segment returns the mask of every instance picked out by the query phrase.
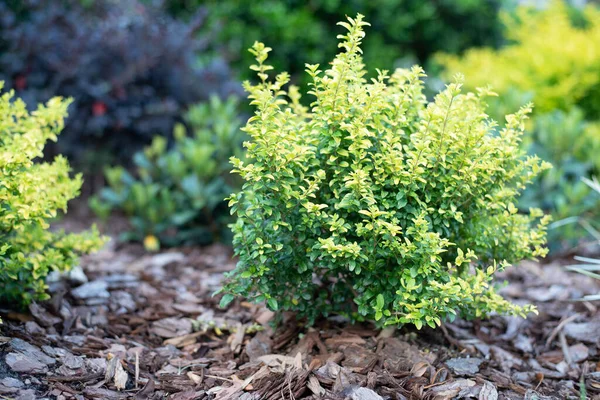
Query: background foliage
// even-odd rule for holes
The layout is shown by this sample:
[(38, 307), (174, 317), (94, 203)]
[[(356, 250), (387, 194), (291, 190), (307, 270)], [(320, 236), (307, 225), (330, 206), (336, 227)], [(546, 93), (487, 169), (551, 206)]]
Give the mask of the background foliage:
[(47, 299), (45, 278), (52, 270), (67, 271), (77, 262), (78, 255), (97, 249), (103, 243), (95, 230), (80, 234), (69, 234), (48, 231), (48, 221), (56, 216), (59, 210), (66, 211), (67, 202), (77, 196), (81, 183), (81, 176), (77, 175), (73, 180), (69, 176), (69, 168), (65, 158), (59, 156), (51, 163), (33, 163), (34, 159), (41, 156), (45, 143), (49, 140), (55, 140), (62, 128), (68, 102), (58, 98), (51, 99), (46, 105), (40, 105), (33, 113), (28, 113), (24, 102), (20, 99), (14, 99), (11, 91), (0, 96), (0, 205), (0, 302), (23, 305), (35, 300)]
[(63, 134), (54, 152), (64, 153), (81, 167), (83, 162), (91, 171), (105, 163), (116, 160), (127, 163), (134, 151), (149, 143), (152, 137), (157, 134), (168, 135), (189, 105), (208, 98), (210, 94), (228, 95), (241, 89), (230, 77), (227, 65), (217, 58), (200, 66), (197, 56), (206, 50), (207, 38), (196, 33), (205, 20), (202, 12), (193, 15), (188, 23), (179, 22), (162, 14), (160, 10), (133, 0), (114, 1), (96, 0), (84, 6), (78, 1), (49, 0), (41, 1), (27, 0), (15, 5), (0, 3), (0, 77), (29, 104), (44, 102), (56, 95), (73, 97)]
[(121, 240), (144, 241), (150, 249), (160, 244), (168, 246), (187, 244), (206, 244), (213, 241), (231, 238), (227, 224), (231, 221), (224, 198), (239, 187), (239, 181), (229, 174), (232, 168), (228, 158), (235, 156), (243, 158), (242, 142), (247, 137), (240, 129), (239, 109), (237, 100), (233, 97), (224, 102), (213, 96), (209, 103), (194, 106), (186, 113), (185, 122), (191, 132), (186, 134), (186, 128), (182, 123), (176, 126), (174, 135), (175, 141), (172, 148), (168, 148), (166, 138), (157, 135), (150, 146), (134, 155), (133, 160), (136, 167), (135, 177), (122, 167), (108, 168), (106, 172), (108, 186), (100, 191), (99, 196), (91, 200), (92, 207), (100, 216), (107, 216), (110, 212), (117, 211), (124, 213), (130, 221), (131, 231), (122, 233)]
[(347, 15), (354, 15), (359, 12), (367, 16), (371, 22), (370, 41), (363, 50), (366, 63), (392, 69), (399, 64), (425, 63), (431, 54), (440, 50), (459, 52), (471, 46), (494, 45), (499, 44), (501, 29), (498, 18), (498, 10), (513, 3), (509, 0), (437, 0), (311, 0), (271, 0), (263, 1), (241, 0), (166, 0), (166, 6), (173, 14), (185, 17), (202, 5), (206, 6), (209, 11), (211, 26), (218, 34), (216, 43), (220, 44), (219, 50), (240, 70), (244, 78), (248, 78), (247, 67), (254, 61), (245, 50), (258, 40), (279, 45), (270, 60), (276, 69), (288, 71), (295, 82), (308, 82), (303, 72), (305, 62), (314, 63), (330, 57), (335, 54), (337, 47), (335, 24)]
[(270, 81), (267, 74), (272, 67), (265, 64), (270, 49), (257, 42), (251, 50), (258, 63), (250, 68), (258, 72), (259, 84), (245, 86), (257, 111), (245, 127), (253, 140), (247, 146), (248, 161), (234, 160), (235, 169), (246, 181), (240, 193), (231, 195), (230, 204), (238, 219), (234, 227), (234, 248), (240, 260), (225, 291), (223, 305), (240, 294), (254, 301), (265, 301), (273, 310), (293, 310), (312, 321), (318, 316), (339, 313), (358, 319), (374, 319), (386, 324), (440, 325), (442, 319), (453, 319), (457, 312), (469, 318), (496, 312), (524, 315), (533, 309), (510, 304), (496, 293), (490, 282), (495, 272), (509, 263), (545, 254), (545, 227), (549, 219), (533, 208), (529, 214), (519, 214), (515, 205), (518, 194), (546, 166), (535, 157), (524, 157), (519, 145), (529, 107), (507, 116), (507, 126), (495, 134), (495, 123), (486, 116), (485, 90), (475, 94), (462, 92), (460, 81), (450, 84), (429, 103), (423, 94), (422, 68), (399, 69), (390, 76), (382, 70), (374, 81), (367, 82), (361, 56), (362, 26), (367, 25), (361, 15), (342, 24), (349, 32), (339, 36), (342, 50), (323, 73), (317, 64), (306, 66), (312, 81), (313, 106), (310, 113), (300, 105), (296, 89), (283, 90), (290, 77), (285, 72)]
[[(560, 1), (551, 1), (547, 7), (540, 9), (521, 5), (514, 14), (506, 14), (504, 18), (506, 25), (505, 34), (509, 44), (499, 49), (479, 48), (469, 50), (462, 56), (446, 54), (438, 58), (446, 68), (446, 78), (460, 71), (467, 76), (469, 89), (490, 84), (500, 96), (489, 101), (491, 115), (498, 116), (516, 110), (520, 102), (532, 100), (535, 104), (533, 121), (528, 125), (529, 133), (525, 143), (531, 153), (536, 154), (553, 164), (554, 168), (542, 174), (525, 194), (521, 208), (536, 206), (554, 214), (560, 229), (551, 231), (552, 242), (558, 248), (563, 238), (586, 232), (578, 227), (564, 225), (560, 221), (583, 214), (587, 216), (599, 215), (600, 201), (580, 179), (600, 173), (598, 153), (600, 141), (600, 10), (593, 3), (579, 9)], [(592, 223), (598, 227), (599, 219), (592, 219)]]
[[(600, 11), (596, 6), (591, 4), (579, 9), (573, 8), (565, 2), (554, 0), (547, 7), (541, 9), (524, 6), (518, 7), (514, 13), (506, 13), (503, 18), (507, 45), (499, 49), (485, 48), (476, 48), (468, 50), (464, 55), (447, 55), (438, 57), (447, 69), (446, 76), (450, 77), (458, 71), (470, 77), (469, 87), (475, 87), (489, 85), (501, 95), (516, 90), (521, 95), (529, 95), (536, 103), (535, 113), (545, 113), (556, 109), (567, 111), (576, 106), (583, 108), (586, 118), (597, 119), (600, 115)], [(500, 98), (502, 104), (514, 97)]]
[(586, 121), (580, 108), (574, 108), (567, 112), (559, 110), (536, 116), (528, 134), (528, 148), (530, 152), (551, 163), (554, 167), (547, 171), (524, 193), (520, 203), (521, 208), (539, 207), (552, 212), (557, 225), (561, 227), (550, 231), (551, 237), (555, 242), (568, 237), (580, 237), (585, 234), (581, 227), (563, 223), (583, 217), (590, 221), (593, 225), (597, 225), (600, 211), (600, 202), (597, 195), (583, 182), (582, 178), (595, 175), (600, 171), (600, 123), (596, 121)]

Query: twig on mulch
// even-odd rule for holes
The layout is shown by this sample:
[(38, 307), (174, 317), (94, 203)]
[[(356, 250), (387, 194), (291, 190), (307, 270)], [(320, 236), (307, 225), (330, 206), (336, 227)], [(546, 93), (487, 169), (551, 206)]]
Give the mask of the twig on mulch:
[(445, 325), (443, 324), (439, 327), (442, 331), (444, 336), (449, 343), (459, 349), (463, 349), (464, 347), (460, 341), (452, 337), (449, 333)]
[(557, 327), (553, 329), (553, 330), (546, 341), (546, 347), (549, 347), (558, 334), (564, 327), (565, 326), (571, 322), (574, 321), (580, 317), (581, 315), (577, 313), (565, 318), (559, 323)]
[(98, 379), (104, 377), (104, 373), (96, 373), (80, 376), (50, 376), (46, 378), (48, 381), (61, 382), (86, 382)]

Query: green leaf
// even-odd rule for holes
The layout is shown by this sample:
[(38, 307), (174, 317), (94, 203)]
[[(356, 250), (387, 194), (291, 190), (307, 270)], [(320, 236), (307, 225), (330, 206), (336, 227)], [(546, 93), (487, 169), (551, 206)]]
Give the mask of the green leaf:
[(276, 299), (272, 298), (269, 298), (267, 301), (267, 303), (270, 309), (274, 311), (277, 311), (278, 307), (278, 303)]
[(221, 308), (225, 308), (234, 300), (235, 296), (231, 294), (227, 293), (228, 294), (223, 295), (219, 303), (219, 305)]
[(376, 300), (376, 306), (377, 310), (381, 310), (384, 306), (384, 297), (382, 294), (378, 294)]

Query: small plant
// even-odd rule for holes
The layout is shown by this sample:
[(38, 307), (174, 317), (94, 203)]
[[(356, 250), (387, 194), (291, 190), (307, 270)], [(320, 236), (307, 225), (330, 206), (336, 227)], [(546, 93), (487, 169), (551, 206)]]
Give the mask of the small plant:
[[(567, 267), (567, 270), (574, 271), (596, 279), (600, 279), (600, 259), (591, 258), (587, 257), (576, 256), (574, 260), (581, 262), (580, 264), (572, 265)], [(600, 293), (597, 294), (587, 295), (581, 298), (582, 301), (596, 301), (600, 300)]]
[(284, 72), (269, 80), (268, 47), (256, 42), (251, 51), (258, 63), (252, 66), (261, 81), (256, 85), (244, 84), (257, 111), (244, 128), (252, 138), (247, 145), (247, 162), (233, 158), (234, 170), (246, 181), (242, 190), (230, 197), (231, 210), (239, 218), (233, 226), (235, 251), (240, 260), (223, 291), (222, 306), (239, 294), (255, 302), (265, 301), (272, 310), (294, 310), (311, 322), (321, 315), (337, 313), (359, 320), (372, 318), (383, 324), (439, 325), (443, 319), (453, 319), (459, 311), (464, 317), (482, 317), (492, 312), (525, 315), (535, 308), (511, 304), (496, 293), (491, 283), (494, 273), (512, 262), (544, 255), (545, 229), (550, 219), (534, 208), (529, 215), (518, 214), (515, 202), (520, 192), (547, 165), (535, 157), (524, 157), (519, 147), (529, 106), (508, 117), (506, 127), (496, 132), (496, 123), (485, 114), (487, 90), (463, 94), (459, 77), (429, 103), (423, 94), (422, 68), (398, 69), (391, 75), (380, 69), (376, 78), (367, 82), (361, 55), (364, 22), (361, 14), (340, 24), (349, 32), (339, 36), (341, 51), (324, 73), (315, 65), (307, 65), (314, 100), (310, 111), (301, 106), (297, 88), (283, 89), (289, 78)]
[[(589, 276), (595, 279), (600, 279), (600, 259), (598, 259), (587, 257), (576, 256), (575, 260), (582, 263), (569, 266), (566, 269), (573, 271)], [(600, 242), (600, 232), (584, 217), (578, 220), (581, 225), (595, 240), (596, 242)], [(591, 180), (583, 177), (583, 182), (591, 188), (596, 194), (600, 194), (600, 183), (595, 179)], [(597, 294), (584, 296), (581, 300), (588, 301), (595, 301), (600, 300), (600, 293)]]
[(63, 122), (69, 102), (56, 97), (44, 105), (39, 105), (36, 111), (29, 113), (24, 102), (13, 98), (13, 92), (1, 94), (0, 101), (0, 201), (2, 205), (0, 211), (0, 302), (15, 305), (25, 305), (34, 300), (43, 300), (48, 298), (46, 291), (46, 277), (52, 271), (67, 271), (78, 261), (78, 256), (98, 249), (103, 243), (96, 230), (79, 234), (48, 231), (48, 221), (57, 216), (58, 210), (66, 211), (68, 201), (77, 196), (82, 182), (79, 174), (73, 179), (69, 177), (69, 168), (65, 158), (59, 156), (51, 163), (33, 163), (34, 159), (41, 156), (45, 143), (49, 140), (56, 140), (63, 126)]
[(241, 92), (241, 86), (231, 78), (227, 64), (218, 59), (199, 64), (198, 56), (205, 53), (208, 39), (196, 35), (204, 20), (202, 12), (197, 13), (185, 24), (167, 17), (160, 9), (134, 0), (96, 0), (84, 6), (84, 2), (55, 0), (35, 1), (25, 0), (19, 2), (18, 13), (0, 3), (0, 77), (29, 104), (44, 102), (56, 95), (74, 98), (60, 139), (54, 148), (46, 149), (47, 154), (58, 153), (66, 155), (77, 167), (93, 173), (112, 163), (129, 162), (132, 153), (149, 144), (155, 135), (172, 133), (175, 124), (192, 104), (207, 100), (211, 94), (227, 95)]
[(98, 197), (92, 198), (91, 205), (98, 215), (106, 216), (112, 211), (122, 211), (129, 219), (132, 230), (121, 236), (123, 240), (143, 241), (149, 250), (156, 249), (159, 245), (172, 246), (184, 244), (207, 244), (214, 240), (230, 237), (227, 225), (230, 221), (224, 198), (239, 186), (234, 176), (230, 176), (231, 166), (228, 160), (233, 156), (242, 157), (243, 150), (242, 143), (246, 136), (240, 129), (241, 122), (238, 116), (238, 101), (233, 97), (224, 102), (213, 96), (208, 104), (200, 104), (192, 107), (184, 119), (193, 134), (187, 135), (185, 126), (180, 124), (175, 127), (173, 148), (169, 149), (166, 139), (160, 135), (154, 138), (152, 145), (134, 155), (133, 160), (137, 170), (135, 178), (123, 167), (108, 168), (105, 173), (109, 187), (102, 189)]

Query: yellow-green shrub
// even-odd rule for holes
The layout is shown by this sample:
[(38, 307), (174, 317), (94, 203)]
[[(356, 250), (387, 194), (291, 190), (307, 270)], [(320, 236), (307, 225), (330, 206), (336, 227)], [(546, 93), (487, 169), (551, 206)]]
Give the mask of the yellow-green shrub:
[[(554, 1), (545, 9), (541, 10), (521, 5), (513, 14), (504, 14), (505, 34), (509, 44), (499, 50), (488, 48), (476, 48), (469, 50), (463, 55), (440, 55), (436, 58), (443, 64), (446, 70), (445, 74), (448, 79), (458, 72), (466, 75), (469, 89), (489, 84), (501, 97), (499, 101), (505, 104), (504, 95), (512, 91), (529, 94), (535, 104), (536, 113), (543, 113), (557, 109), (568, 110), (577, 105), (583, 108), (587, 117), (598, 117), (600, 112), (600, 10), (595, 6), (589, 5), (580, 10), (573, 10), (563, 1)], [(576, 23), (572, 13), (579, 13), (583, 23)]]
[(342, 50), (323, 72), (318, 65), (307, 65), (314, 100), (310, 112), (300, 105), (298, 89), (283, 89), (290, 76), (284, 72), (269, 80), (270, 66), (265, 63), (270, 49), (257, 42), (252, 49), (258, 63), (250, 68), (258, 72), (259, 84), (245, 83), (256, 111), (244, 129), (252, 137), (247, 146), (247, 160), (232, 159), (236, 170), (246, 182), (240, 192), (232, 195), (229, 202), (238, 219), (233, 227), (235, 251), (240, 260), (224, 290), (223, 306), (240, 294), (254, 301), (264, 301), (273, 310), (293, 310), (312, 321), (321, 314), (338, 313), (357, 319), (374, 319), (386, 324), (439, 325), (444, 318), (452, 319), (458, 312), (467, 317), (480, 317), (492, 312), (524, 315), (533, 308), (514, 305), (497, 294), (491, 282), (495, 272), (505, 264), (545, 254), (545, 227), (549, 219), (536, 210), (527, 215), (518, 213), (514, 203), (525, 186), (546, 166), (535, 157), (524, 157), (519, 146), (529, 107), (507, 116), (507, 126), (496, 133), (496, 123), (485, 114), (488, 91), (464, 92), (459, 81), (450, 84), (429, 103), (423, 93), (423, 69), (415, 66), (411, 70), (399, 69), (392, 74), (378, 69), (378, 77), (368, 81), (361, 54), (364, 21), (361, 15), (342, 24), (349, 32), (338, 36)]
[(7, 92), (0, 97), (0, 301), (12, 304), (26, 304), (34, 300), (47, 299), (45, 278), (52, 270), (67, 271), (77, 262), (78, 255), (97, 249), (103, 242), (95, 230), (81, 234), (68, 234), (48, 231), (48, 220), (57, 216), (57, 210), (66, 211), (67, 202), (78, 195), (81, 184), (81, 175), (70, 178), (67, 160), (59, 156), (51, 163), (34, 163), (34, 158), (41, 157), (45, 143), (49, 140), (57, 140), (57, 134), (61, 131), (69, 102), (55, 97), (45, 105), (40, 105), (37, 110), (29, 113), (24, 102), (19, 99), (13, 99), (13, 92)]

